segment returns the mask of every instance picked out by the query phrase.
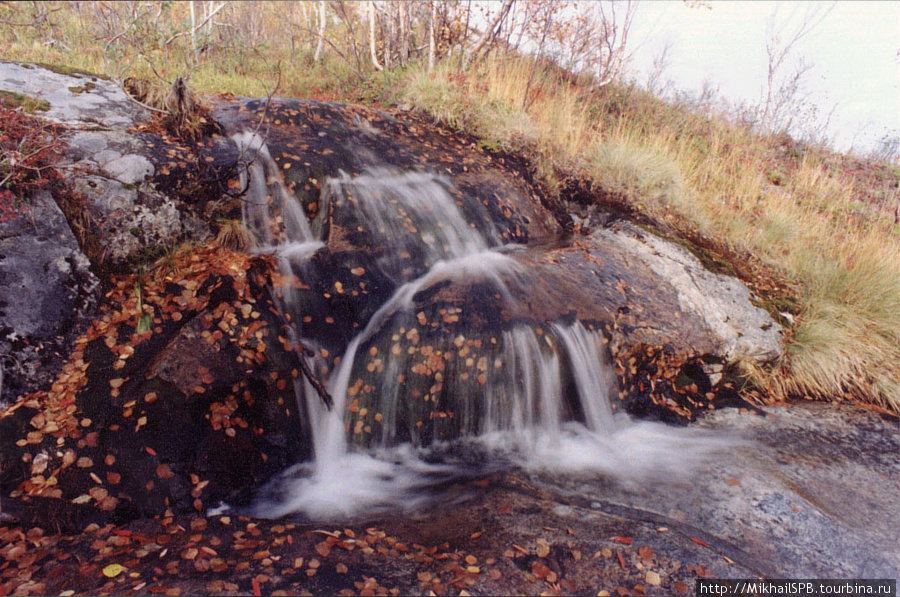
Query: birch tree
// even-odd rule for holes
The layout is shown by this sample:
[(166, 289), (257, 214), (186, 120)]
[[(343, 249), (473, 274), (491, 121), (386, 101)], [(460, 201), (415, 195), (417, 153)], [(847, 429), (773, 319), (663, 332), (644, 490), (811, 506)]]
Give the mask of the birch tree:
[(367, 8), (368, 16), (369, 40), (370, 53), (373, 66), (380, 71), (384, 70), (384, 67), (378, 61), (376, 41), (376, 33), (375, 29), (376, 25), (376, 12), (374, 0), (369, 0)]
[(321, 1), (316, 4), (319, 9), (318, 14), (318, 38), (314, 58), (314, 62), (318, 63), (320, 61), (324, 47), (325, 32), (327, 21), (326, 2)]

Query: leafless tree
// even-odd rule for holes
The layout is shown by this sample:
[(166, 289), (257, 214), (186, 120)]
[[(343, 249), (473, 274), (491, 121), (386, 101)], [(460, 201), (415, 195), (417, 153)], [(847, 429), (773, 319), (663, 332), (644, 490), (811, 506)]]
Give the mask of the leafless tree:
[(593, 4), (596, 14), (594, 21), (596, 41), (592, 45), (592, 58), (589, 62), (592, 73), (596, 76), (596, 86), (606, 86), (619, 76), (624, 63), (628, 37), (633, 20), (636, 3), (628, 0), (624, 2), (613, 1), (608, 3), (600, 2)]
[(765, 85), (759, 109), (758, 127), (765, 132), (777, 132), (790, 130), (801, 104), (806, 103), (804, 82), (813, 65), (802, 57), (795, 62), (793, 70), (785, 74), (791, 58), (795, 53), (798, 43), (811, 34), (833, 10), (835, 3), (829, 5), (811, 4), (803, 4), (805, 12), (799, 26), (791, 28), (787, 23), (780, 23), (778, 16), (779, 7), (775, 8), (767, 21), (766, 44), (767, 68)]
[(649, 92), (655, 95), (660, 95), (664, 92), (666, 85), (663, 81), (663, 77), (670, 64), (671, 41), (666, 41), (662, 49), (653, 57), (652, 65), (647, 77), (646, 87)]

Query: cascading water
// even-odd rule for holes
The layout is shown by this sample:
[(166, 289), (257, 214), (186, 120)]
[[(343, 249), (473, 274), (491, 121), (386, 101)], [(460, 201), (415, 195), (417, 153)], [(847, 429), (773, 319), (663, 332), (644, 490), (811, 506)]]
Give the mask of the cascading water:
[[(435, 175), (375, 169), (354, 178), (345, 175), (325, 181), (321, 198), (323, 210), (344, 215), (344, 234), (365, 234), (373, 249), (372, 264), (394, 286), (389, 297), (376, 307), (346, 347), (327, 380), (335, 403), (328, 411), (308, 382), (300, 378), (295, 387), (308, 419), (315, 458), (284, 473), (257, 504), (256, 514), (275, 517), (299, 512), (313, 518), (355, 515), (385, 508), (420, 506), (434, 480), (450, 478), (459, 470), (449, 465), (424, 464), (413, 446), (424, 436), (437, 442), (448, 429), (525, 468), (597, 471), (623, 478), (641, 478), (656, 469), (659, 462), (673, 466), (672, 441), (692, 441), (658, 425), (633, 424), (614, 419), (609, 397), (615, 386), (602, 334), (578, 322), (542, 324), (500, 316), (501, 330), (473, 341), (460, 335), (439, 334), (428, 355), (433, 360), (427, 390), (412, 389), (408, 376), (423, 366), (413, 360), (426, 350), (415, 345), (417, 330), (412, 312), (420, 297), (458, 286), (476, 290), (513, 314), (522, 313), (511, 292), (521, 284), (515, 247), (500, 247), (499, 236), (479, 202), (460, 201), (449, 182)], [(307, 258), (326, 244), (314, 238), (302, 210), (281, 183), (279, 171), (261, 140), (254, 134), (235, 135), (239, 149), (254, 158), (245, 178), (244, 220), (258, 238), (259, 250), (274, 252), (285, 279), (302, 276)], [(364, 404), (353, 398), (358, 416), (374, 412), (379, 429), (359, 445), (365, 426), (361, 419), (351, 431), (347, 417), (349, 395), (358, 395), (360, 382), (350, 387), (354, 374), (362, 365), (360, 354), (379, 355), (378, 338), (412, 338), (413, 345), (405, 350), (396, 342), (382, 360), (367, 365), (369, 371), (379, 371), (378, 383), (367, 388)], [(292, 322), (300, 322), (303, 308), (288, 282), (282, 291), (284, 313), (293, 313)], [(309, 346), (317, 346), (313, 338), (304, 337), (302, 326), (296, 323), (295, 335)], [(463, 363), (457, 371), (448, 370), (451, 355)], [(312, 369), (323, 370), (325, 362), (309, 362)], [(422, 311), (417, 314), (420, 324), (429, 317)], [(354, 452), (352, 442), (368, 449)], [(467, 357), (470, 345), (480, 353)]]
[[(231, 136), (248, 167), (241, 174), (240, 182), (245, 191), (242, 203), (242, 213), (244, 224), (256, 237), (258, 252), (274, 252), (279, 269), (285, 276), (285, 280), (290, 280), (292, 276), (291, 263), (301, 263), (324, 244), (315, 238), (300, 206), (284, 185), (276, 165), (263, 141), (256, 133), (246, 132)], [(288, 294), (292, 293), (291, 286), (287, 285), (280, 290)], [(289, 295), (286, 300), (291, 301)]]

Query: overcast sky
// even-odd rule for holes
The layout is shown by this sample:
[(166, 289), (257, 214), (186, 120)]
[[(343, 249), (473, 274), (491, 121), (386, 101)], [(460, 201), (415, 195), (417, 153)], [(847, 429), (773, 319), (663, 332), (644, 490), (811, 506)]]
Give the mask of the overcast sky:
[[(765, 46), (767, 22), (777, 7), (776, 26), (790, 31), (799, 26), (811, 2), (712, 1), (696, 7), (680, 1), (642, 0), (637, 8), (629, 42), (633, 52), (631, 67), (634, 77), (643, 82), (655, 56), (670, 42), (670, 63), (663, 76), (680, 89), (699, 90), (706, 79), (718, 87), (722, 95), (733, 100), (758, 101), (764, 84), (767, 62)], [(841, 0), (814, 30), (797, 44), (795, 53), (814, 65), (806, 77), (811, 93), (810, 99), (818, 105), (820, 113), (827, 115), (834, 107), (831, 125), (835, 148), (845, 150), (853, 143), (857, 149), (869, 149), (887, 132), (900, 133), (900, 65), (897, 54), (900, 49), (900, 2), (867, 2)]]

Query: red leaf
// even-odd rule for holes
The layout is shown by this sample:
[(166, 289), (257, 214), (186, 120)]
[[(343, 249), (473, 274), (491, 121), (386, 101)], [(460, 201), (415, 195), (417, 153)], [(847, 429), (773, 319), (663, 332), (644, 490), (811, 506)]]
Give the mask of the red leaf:
[(261, 592), (259, 584), (255, 577), (252, 580), (252, 591), (254, 596), (259, 597), (261, 596)]
[(690, 540), (704, 547), (709, 547), (708, 543), (704, 541), (701, 539), (695, 537), (691, 537)]
[(615, 542), (620, 543), (625, 545), (629, 545), (631, 544), (633, 540), (631, 537), (615, 536), (609, 540)]

